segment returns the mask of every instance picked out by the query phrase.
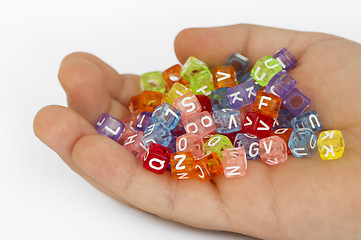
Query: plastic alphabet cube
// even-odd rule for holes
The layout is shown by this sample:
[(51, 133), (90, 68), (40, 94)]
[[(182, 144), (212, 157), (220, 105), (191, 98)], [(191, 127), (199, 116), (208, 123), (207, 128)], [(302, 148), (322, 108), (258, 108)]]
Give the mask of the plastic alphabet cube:
[(196, 95), (197, 98), (201, 105), (202, 109), (202, 111), (206, 111), (210, 112), (214, 111), (212, 109), (211, 102), (209, 97), (204, 95)]
[(241, 177), (246, 175), (247, 167), (247, 160), (244, 148), (240, 147), (242, 148), (234, 148), (226, 149), (223, 151), (222, 158), (222, 163), (224, 176), (227, 178)]
[(321, 132), (318, 138), (318, 147), (319, 153), (322, 159), (325, 160), (332, 160), (341, 158), (343, 154), (345, 146), (344, 141), (342, 134), (340, 130), (327, 130), (329, 131), (325, 131)]
[(229, 138), (223, 135), (217, 134), (213, 136), (203, 145), (203, 146), (204, 153), (206, 154), (214, 152), (218, 154), (218, 155), (222, 162), (222, 153), (225, 149), (229, 148), (233, 148), (233, 145)]
[(194, 169), (196, 177), (202, 181), (204, 181), (212, 179), (217, 176), (223, 173), (223, 170), (221, 162), (219, 157), (217, 153), (212, 152), (198, 159), (194, 163)]
[(260, 138), (254, 135), (242, 133), (238, 133), (235, 138), (234, 143), (234, 147), (241, 147), (245, 149), (246, 156), (248, 160), (255, 160), (260, 158), (259, 148), (259, 144)]
[(225, 65), (228, 66), (233, 66), (236, 72), (236, 75), (237, 79), (241, 79), (242, 76), (246, 73), (250, 63), (250, 60), (246, 57), (238, 53), (232, 53), (228, 59)]
[(198, 59), (192, 56), (190, 57), (189, 57), (182, 67), (180, 72), (182, 77), (188, 82), (190, 83), (190, 81), (193, 77), (195, 75), (200, 72), (205, 70), (209, 72), (208, 66), (205, 63)]
[(228, 108), (227, 109), (223, 109), (217, 110), (213, 112), (213, 119), (217, 133), (225, 134), (240, 131), (242, 127), (241, 116), (240, 112), (236, 109)]
[(276, 165), (285, 162), (287, 159), (287, 145), (285, 141), (281, 138), (278, 136), (272, 136), (265, 138), (261, 139), (259, 143), (260, 159), (268, 165)]
[(138, 110), (141, 112), (145, 111), (152, 112), (163, 102), (163, 94), (159, 92), (151, 91), (144, 91), (139, 95), (135, 96), (131, 98), (128, 106), (129, 106), (130, 113), (131, 112)]
[(290, 51), (289, 51), (285, 48), (281, 48), (283, 49), (278, 50), (273, 56), (281, 65), (284, 70), (287, 71), (288, 71), (295, 67), (297, 62), (295, 58)]
[(176, 141), (179, 136), (180, 135), (172, 135), (172, 138), (168, 146), (169, 149), (171, 154), (177, 152), (176, 147), (177, 149), (177, 146)]
[(288, 145), (293, 155), (297, 157), (308, 157), (312, 156), (317, 144), (317, 138), (311, 129), (303, 128), (299, 128), (301, 129), (295, 130), (292, 132), (289, 140)]
[(270, 136), (277, 136), (283, 139), (287, 144), (287, 154), (291, 154), (291, 151), (288, 146), (288, 143), (293, 130), (292, 128), (280, 128), (278, 129), (272, 130)]
[(275, 95), (277, 95), (283, 100), (286, 95), (293, 89), (296, 87), (296, 82), (286, 71), (282, 70), (274, 76), (268, 84), (265, 89), (266, 92), (271, 93)]
[(192, 178), (195, 176), (194, 165), (194, 158), (192, 153), (188, 152), (177, 152), (179, 153), (175, 153), (171, 154), (170, 158), (170, 162), (172, 177), (177, 180), (184, 180)]
[(174, 101), (173, 105), (180, 111), (183, 120), (184, 119), (185, 119), (192, 115), (199, 113), (203, 110), (202, 109), (201, 105), (196, 96), (193, 92), (189, 92), (181, 96)]
[(183, 125), (187, 133), (194, 133), (199, 135), (203, 137), (215, 131), (215, 125), (212, 117), (209, 112), (205, 111), (201, 112), (194, 115), (193, 115), (184, 120), (183, 121)]
[(237, 109), (242, 108), (251, 104), (254, 103), (257, 93), (256, 87), (254, 82), (252, 81), (248, 81), (243, 83), (242, 83), (233, 87), (229, 88), (226, 92), (229, 102), (230, 106)]
[(115, 141), (117, 141), (121, 135), (124, 129), (124, 123), (110, 115), (105, 113), (101, 116), (96, 124), (95, 128), (98, 132), (99, 134), (110, 138)]
[(179, 97), (180, 97), (189, 92), (192, 92), (189, 88), (184, 85), (180, 83), (176, 82), (177, 83), (174, 83), (170, 89), (166, 94), (164, 98), (164, 102), (166, 102), (172, 104), (175, 102), (173, 101)]
[(150, 143), (149, 148), (144, 156), (144, 158), (143, 167), (148, 170), (158, 174), (163, 174), (167, 167), (170, 161), (170, 151), (168, 148), (156, 143)]
[(277, 117), (274, 122), (273, 127), (273, 129), (284, 128), (292, 128), (291, 121), (291, 120), (293, 117), (293, 116), (287, 109), (281, 108)]
[(262, 86), (266, 86), (271, 79), (280, 71), (282, 70), (282, 67), (277, 60), (270, 56), (265, 56), (257, 61), (254, 66), (251, 72), (251, 76)]
[(227, 92), (228, 88), (226, 87), (218, 89), (212, 91), (210, 98), (213, 111), (214, 111), (226, 108), (231, 108), (227, 95)]
[(242, 131), (243, 133), (247, 133), (258, 136), (258, 137), (263, 138), (270, 136), (271, 130), (273, 125), (274, 119), (270, 117), (262, 115), (262, 114), (250, 111), (246, 114), (244, 122), (242, 126)]
[(134, 155), (135, 155), (137, 159), (140, 159), (145, 152), (146, 151), (146, 147), (144, 145), (142, 141), (142, 138), (144, 133), (142, 132), (138, 132), (128, 136), (124, 141), (123, 143), (123, 147), (125, 148)]
[(207, 69), (208, 70), (204, 70), (196, 74), (190, 79), (190, 83), (191, 89), (195, 95), (204, 95), (209, 96), (214, 89), (211, 72)]
[(204, 155), (203, 146), (204, 142), (202, 137), (196, 134), (191, 133), (187, 133), (178, 137), (176, 141), (176, 152), (191, 152), (196, 158), (200, 158)]
[(160, 122), (156, 122), (156, 123), (149, 125), (145, 131), (143, 137), (142, 136), (142, 141), (145, 147), (148, 147), (150, 143), (156, 143), (164, 146), (167, 147), (171, 141), (172, 137), (170, 132), (166, 125)]
[(281, 105), (282, 102), (280, 97), (276, 95), (262, 91), (258, 91), (254, 104), (254, 112), (257, 112), (263, 115), (273, 118), (277, 118)]
[(142, 90), (153, 91), (164, 93), (166, 90), (166, 83), (164, 79), (163, 80), (162, 72), (158, 71), (154, 71), (156, 72), (151, 72), (142, 74), (140, 77), (140, 85)]
[(323, 129), (323, 126), (319, 119), (318, 114), (317, 115), (316, 111), (309, 111), (299, 115), (291, 120), (291, 124), (294, 130), (295, 129), (296, 130), (302, 128), (307, 128), (311, 129), (315, 134)]
[(179, 64), (175, 64), (177, 65), (174, 65), (162, 72), (163, 79), (164, 79), (170, 88), (171, 86), (172, 88), (173, 84), (178, 83), (186, 85), (189, 83), (183, 79), (180, 73), (181, 69), (181, 67)]
[(310, 104), (310, 100), (306, 95), (296, 88), (294, 88), (285, 96), (282, 102), (283, 106), (287, 109), (295, 116), (297, 116), (303, 112), (309, 105)]
[(150, 119), (152, 115), (152, 112), (148, 112), (144, 111), (139, 116), (137, 121), (135, 125), (135, 130), (144, 132), (144, 131), (148, 126), (150, 123)]
[(233, 67), (231, 66), (219, 66), (212, 69), (212, 77), (215, 90), (223, 87), (233, 87), (237, 85), (236, 77), (236, 73)]
[(154, 111), (151, 117), (150, 121), (152, 124), (158, 122), (163, 123), (169, 130), (170, 131), (174, 129), (177, 125), (180, 119), (181, 119), (181, 115), (179, 111), (172, 105), (168, 103), (164, 103), (157, 107)]

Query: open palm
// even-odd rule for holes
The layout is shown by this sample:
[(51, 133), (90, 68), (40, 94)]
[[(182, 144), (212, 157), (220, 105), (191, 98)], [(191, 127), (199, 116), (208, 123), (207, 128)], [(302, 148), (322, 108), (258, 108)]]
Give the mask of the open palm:
[(67, 94), (69, 108), (58, 106), (48, 106), (39, 111), (34, 121), (34, 131), (43, 142), (59, 154), (62, 159), (75, 171), (100, 190), (125, 203), (171, 220), (202, 228), (237, 232), (261, 238), (284, 239), (349, 239), (361, 236), (361, 92), (359, 85), (361, 77), (361, 45), (341, 38), (324, 34), (299, 32), (248, 25), (236, 25), (227, 27), (183, 30), (176, 38), (175, 48), (179, 61), (183, 62), (190, 56), (194, 56), (204, 61), (211, 67), (224, 65), (231, 52), (238, 52), (248, 57), (253, 65), (257, 59), (267, 55), (271, 55), (277, 50), (286, 46), (295, 56), (299, 65), (289, 73), (297, 80), (297, 87), (309, 96), (311, 100), (310, 109), (316, 110), (325, 129), (340, 129), (345, 139), (345, 153), (341, 159), (332, 161), (323, 161), (316, 152), (312, 158), (300, 158), (290, 157), (286, 163), (271, 167), (260, 161), (249, 161), (247, 176), (240, 178), (226, 179), (222, 175), (207, 183), (196, 180), (175, 181), (169, 172), (159, 175), (143, 169), (142, 163), (120, 145), (108, 138), (98, 135), (93, 126), (102, 113), (108, 113), (120, 119), (128, 116), (127, 105), (130, 97), (140, 93), (138, 75), (120, 75), (108, 65), (92, 55), (84, 53), (72, 53), (64, 59), (59, 70), (59, 79)]

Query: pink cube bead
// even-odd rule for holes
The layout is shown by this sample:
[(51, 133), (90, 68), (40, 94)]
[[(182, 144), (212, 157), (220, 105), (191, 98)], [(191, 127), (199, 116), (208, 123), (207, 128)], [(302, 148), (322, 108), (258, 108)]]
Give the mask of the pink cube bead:
[(260, 159), (264, 162), (269, 165), (276, 165), (285, 162), (287, 159), (287, 145), (285, 141), (281, 138), (277, 136), (272, 136), (265, 138), (261, 139), (259, 143)]
[(240, 147), (241, 148), (232, 148), (226, 149), (223, 151), (222, 158), (222, 163), (224, 174), (225, 177), (228, 178), (241, 177), (246, 175), (247, 167), (247, 160), (244, 148)]
[(182, 119), (185, 119), (193, 115), (202, 111), (202, 107), (200, 103), (197, 98), (193, 92), (189, 92), (175, 99), (174, 104), (173, 102), (174, 107), (175, 107), (180, 111)]
[(204, 154), (204, 152), (202, 147), (204, 143), (203, 138), (200, 136), (196, 134), (191, 133), (187, 133), (182, 135), (177, 138), (176, 143), (176, 151), (179, 152), (190, 152), (197, 158), (201, 158)]
[(141, 159), (144, 154), (146, 150), (146, 148), (143, 143), (141, 139), (142, 139), (144, 133), (142, 132), (138, 132), (134, 134), (129, 136), (124, 140), (123, 145), (126, 149), (134, 155), (137, 159)]
[(205, 111), (198, 113), (187, 118), (188, 119), (183, 120), (183, 125), (187, 133), (194, 133), (199, 135), (203, 137), (210, 133), (211, 133), (215, 131), (215, 125), (212, 117), (209, 112)]

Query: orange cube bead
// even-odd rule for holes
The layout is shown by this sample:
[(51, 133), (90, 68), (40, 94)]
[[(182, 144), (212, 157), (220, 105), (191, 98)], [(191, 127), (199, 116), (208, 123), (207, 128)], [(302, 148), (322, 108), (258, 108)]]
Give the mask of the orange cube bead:
[(153, 91), (144, 91), (139, 95), (131, 97), (128, 107), (131, 113), (137, 110), (141, 112), (145, 111), (149, 112), (153, 112), (157, 107), (163, 103), (163, 97), (164, 97), (162, 93)]
[(236, 73), (233, 67), (231, 66), (220, 66), (212, 69), (213, 84), (215, 89), (217, 89), (225, 87), (233, 87), (237, 85), (236, 77)]
[(170, 89), (172, 87), (174, 83), (178, 82), (184, 85), (188, 85), (189, 83), (183, 79), (180, 73), (181, 69), (181, 66), (178, 64), (175, 65), (169, 68), (162, 72), (163, 77), (166, 82), (169, 86)]
[(292, 153), (288, 145), (288, 144), (290, 137), (291, 134), (293, 130), (292, 128), (280, 128), (278, 129), (272, 130), (270, 136), (278, 136), (284, 140), (287, 144), (287, 153), (288, 155)]
[(171, 154), (170, 158), (170, 162), (171, 172), (174, 179), (179, 180), (183, 180), (192, 178), (195, 176), (194, 167), (193, 169), (194, 162), (194, 158), (192, 153), (190, 152), (179, 152)]
[(256, 112), (269, 117), (273, 118), (277, 118), (281, 105), (282, 101), (280, 97), (276, 95), (269, 93), (261, 91), (260, 90), (257, 94), (254, 104), (254, 112)]
[(196, 177), (197, 177), (202, 181), (210, 180), (211, 179), (221, 174), (223, 174), (223, 169), (222, 164), (219, 157), (217, 153), (213, 152), (212, 152), (198, 159), (194, 163), (194, 168)]

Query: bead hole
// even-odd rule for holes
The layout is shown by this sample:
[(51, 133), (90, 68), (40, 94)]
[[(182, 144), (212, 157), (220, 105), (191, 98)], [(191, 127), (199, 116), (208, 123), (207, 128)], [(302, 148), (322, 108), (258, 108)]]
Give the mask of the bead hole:
[(296, 109), (302, 106), (303, 102), (303, 100), (301, 96), (297, 95), (298, 96), (293, 97), (291, 101), (290, 102), (291, 106), (295, 109)]
[(233, 63), (231, 64), (235, 71), (236, 72), (241, 72), (242, 70), (242, 64), (238, 62), (234, 61), (235, 62), (231, 62)]

